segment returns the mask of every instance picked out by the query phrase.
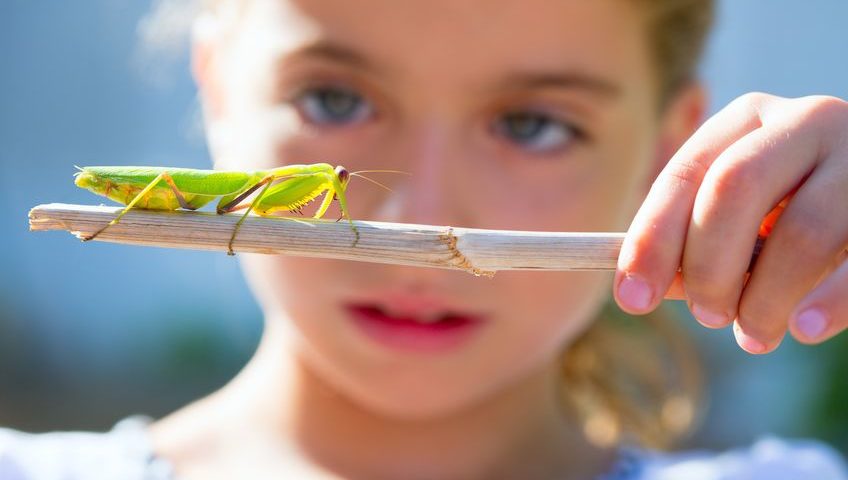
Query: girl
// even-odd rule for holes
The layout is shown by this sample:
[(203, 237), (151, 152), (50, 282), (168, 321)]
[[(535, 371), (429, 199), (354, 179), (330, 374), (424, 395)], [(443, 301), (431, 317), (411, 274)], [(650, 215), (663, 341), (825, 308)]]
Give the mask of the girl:
[[(153, 424), (130, 418), (107, 435), (69, 434), (26, 439), (10, 431), (0, 436), (0, 478), (229, 478), (484, 479), (847, 478), (839, 459), (825, 447), (774, 441), (731, 456), (668, 455), (598, 444), (605, 438), (580, 420), (581, 389), (562, 379), (562, 370), (580, 370), (573, 354), (594, 333), (599, 310), (612, 289), (616, 301), (627, 313), (648, 314), (665, 298), (684, 298), (697, 320), (710, 329), (732, 325), (740, 347), (754, 355), (774, 351), (787, 331), (804, 343), (820, 343), (848, 326), (848, 262), (844, 262), (848, 235), (848, 104), (832, 97), (785, 99), (762, 94), (745, 95), (698, 128), (705, 107), (704, 92), (692, 76), (711, 17), (710, 0), (484, 0), (464, 1), (217, 0), (208, 3), (196, 22), (192, 65), (202, 96), (208, 136), (217, 168), (246, 170), (324, 161), (354, 169), (392, 168), (413, 174), (386, 179), (393, 192), (351, 185), (352, 215), (360, 219), (523, 230), (628, 231), (614, 279), (603, 273), (506, 272), (488, 281), (457, 272), (321, 260), (242, 255), (242, 266), (267, 318), (261, 345), (247, 367), (225, 388)], [(748, 278), (746, 271), (763, 217), (783, 199), (785, 208)], [(73, 463), (55, 462), (51, 477), (43, 460), (48, 448), (73, 449)], [(599, 381), (613, 383), (618, 370), (607, 370)], [(624, 395), (608, 404), (627, 404)]]

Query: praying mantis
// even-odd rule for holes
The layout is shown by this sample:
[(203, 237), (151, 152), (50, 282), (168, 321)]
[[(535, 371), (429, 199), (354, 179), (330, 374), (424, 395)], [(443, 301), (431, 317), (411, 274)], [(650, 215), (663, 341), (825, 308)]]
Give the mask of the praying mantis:
[[(323, 193), (324, 197), (313, 218), (319, 219), (324, 215), (334, 199), (338, 200), (342, 215), (348, 221), (355, 236), (354, 245), (359, 241), (359, 233), (349, 214), (345, 193), (351, 176), (357, 176), (385, 188), (385, 186), (359, 174), (371, 172), (406, 173), (389, 170), (377, 170), (350, 172), (342, 166), (335, 166), (325, 163), (310, 164), (293, 164), (271, 169), (246, 172), (160, 167), (107, 166), (79, 167), (75, 177), (75, 185), (126, 205), (113, 220), (83, 240), (90, 241), (115, 224), (132, 208), (172, 211), (181, 208), (194, 211), (219, 197), (216, 212), (222, 214), (245, 209), (244, 213), (236, 224), (228, 244), (228, 255), (234, 255), (233, 243), (241, 226), (251, 211), (266, 217), (281, 210), (302, 213), (301, 209)], [(246, 200), (257, 191), (260, 192), (251, 200)]]

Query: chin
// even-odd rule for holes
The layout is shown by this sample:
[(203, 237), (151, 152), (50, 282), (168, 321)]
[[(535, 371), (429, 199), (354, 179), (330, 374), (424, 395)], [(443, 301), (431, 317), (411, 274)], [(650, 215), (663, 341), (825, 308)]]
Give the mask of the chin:
[[(487, 397), (487, 392), (480, 390), (462, 390), (438, 387), (435, 381), (429, 389), (423, 384), (401, 390), (372, 388), (364, 391), (350, 391), (351, 399), (363, 408), (381, 416), (404, 421), (423, 421), (449, 417), (472, 407)], [(470, 381), (465, 385), (472, 385), (476, 382)]]
[(377, 415), (407, 421), (418, 421), (446, 417), (469, 408), (483, 401), (497, 390), (493, 377), (488, 373), (462, 372), (447, 365), (437, 369), (425, 366), (407, 364), (403, 366), (396, 363), (379, 367), (369, 366), (368, 371), (352, 370), (352, 363), (324, 357), (312, 363), (316, 373), (338, 393), (360, 408)]

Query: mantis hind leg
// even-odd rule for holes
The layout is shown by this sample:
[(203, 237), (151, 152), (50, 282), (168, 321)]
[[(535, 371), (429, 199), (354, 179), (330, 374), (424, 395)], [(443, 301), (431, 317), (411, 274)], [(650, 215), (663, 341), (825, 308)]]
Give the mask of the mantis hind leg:
[(253, 209), (255, 205), (265, 194), (275, 178), (272, 174), (264, 178), (246, 190), (230, 202), (217, 208), (217, 213), (222, 214), (234, 211), (243, 208), (238, 204), (256, 190), (264, 185), (260, 193), (250, 203), (245, 212), (236, 224), (234, 228), (228, 244), (228, 249), (227, 254), (231, 256), (236, 254), (233, 249), (233, 244), (237, 234), (246, 218)]
[(90, 235), (82, 238), (82, 241), (88, 241), (92, 240), (108, 228), (118, 223), (120, 219), (154, 188), (157, 186), (160, 181), (164, 180), (172, 190), (181, 207), (186, 209), (193, 210), (199, 208), (191, 205), (186, 200), (181, 191), (178, 189), (170, 175), (166, 172), (163, 172), (158, 175), (128, 203), (116, 217), (106, 225)]

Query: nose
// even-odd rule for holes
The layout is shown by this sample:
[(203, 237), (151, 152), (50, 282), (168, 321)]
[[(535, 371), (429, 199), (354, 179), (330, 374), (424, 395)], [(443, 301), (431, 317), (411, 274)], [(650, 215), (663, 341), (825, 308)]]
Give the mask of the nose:
[(395, 154), (401, 160), (397, 163), (404, 166), (405, 170), (411, 174), (404, 182), (396, 184), (380, 210), (380, 217), (387, 221), (439, 225), (462, 225), (465, 217), (461, 201), (461, 179), (464, 167), (462, 160), (463, 145), (459, 136), (454, 134), (449, 125), (442, 121), (420, 122), (416, 127), (409, 128), (401, 135), (396, 137)]

